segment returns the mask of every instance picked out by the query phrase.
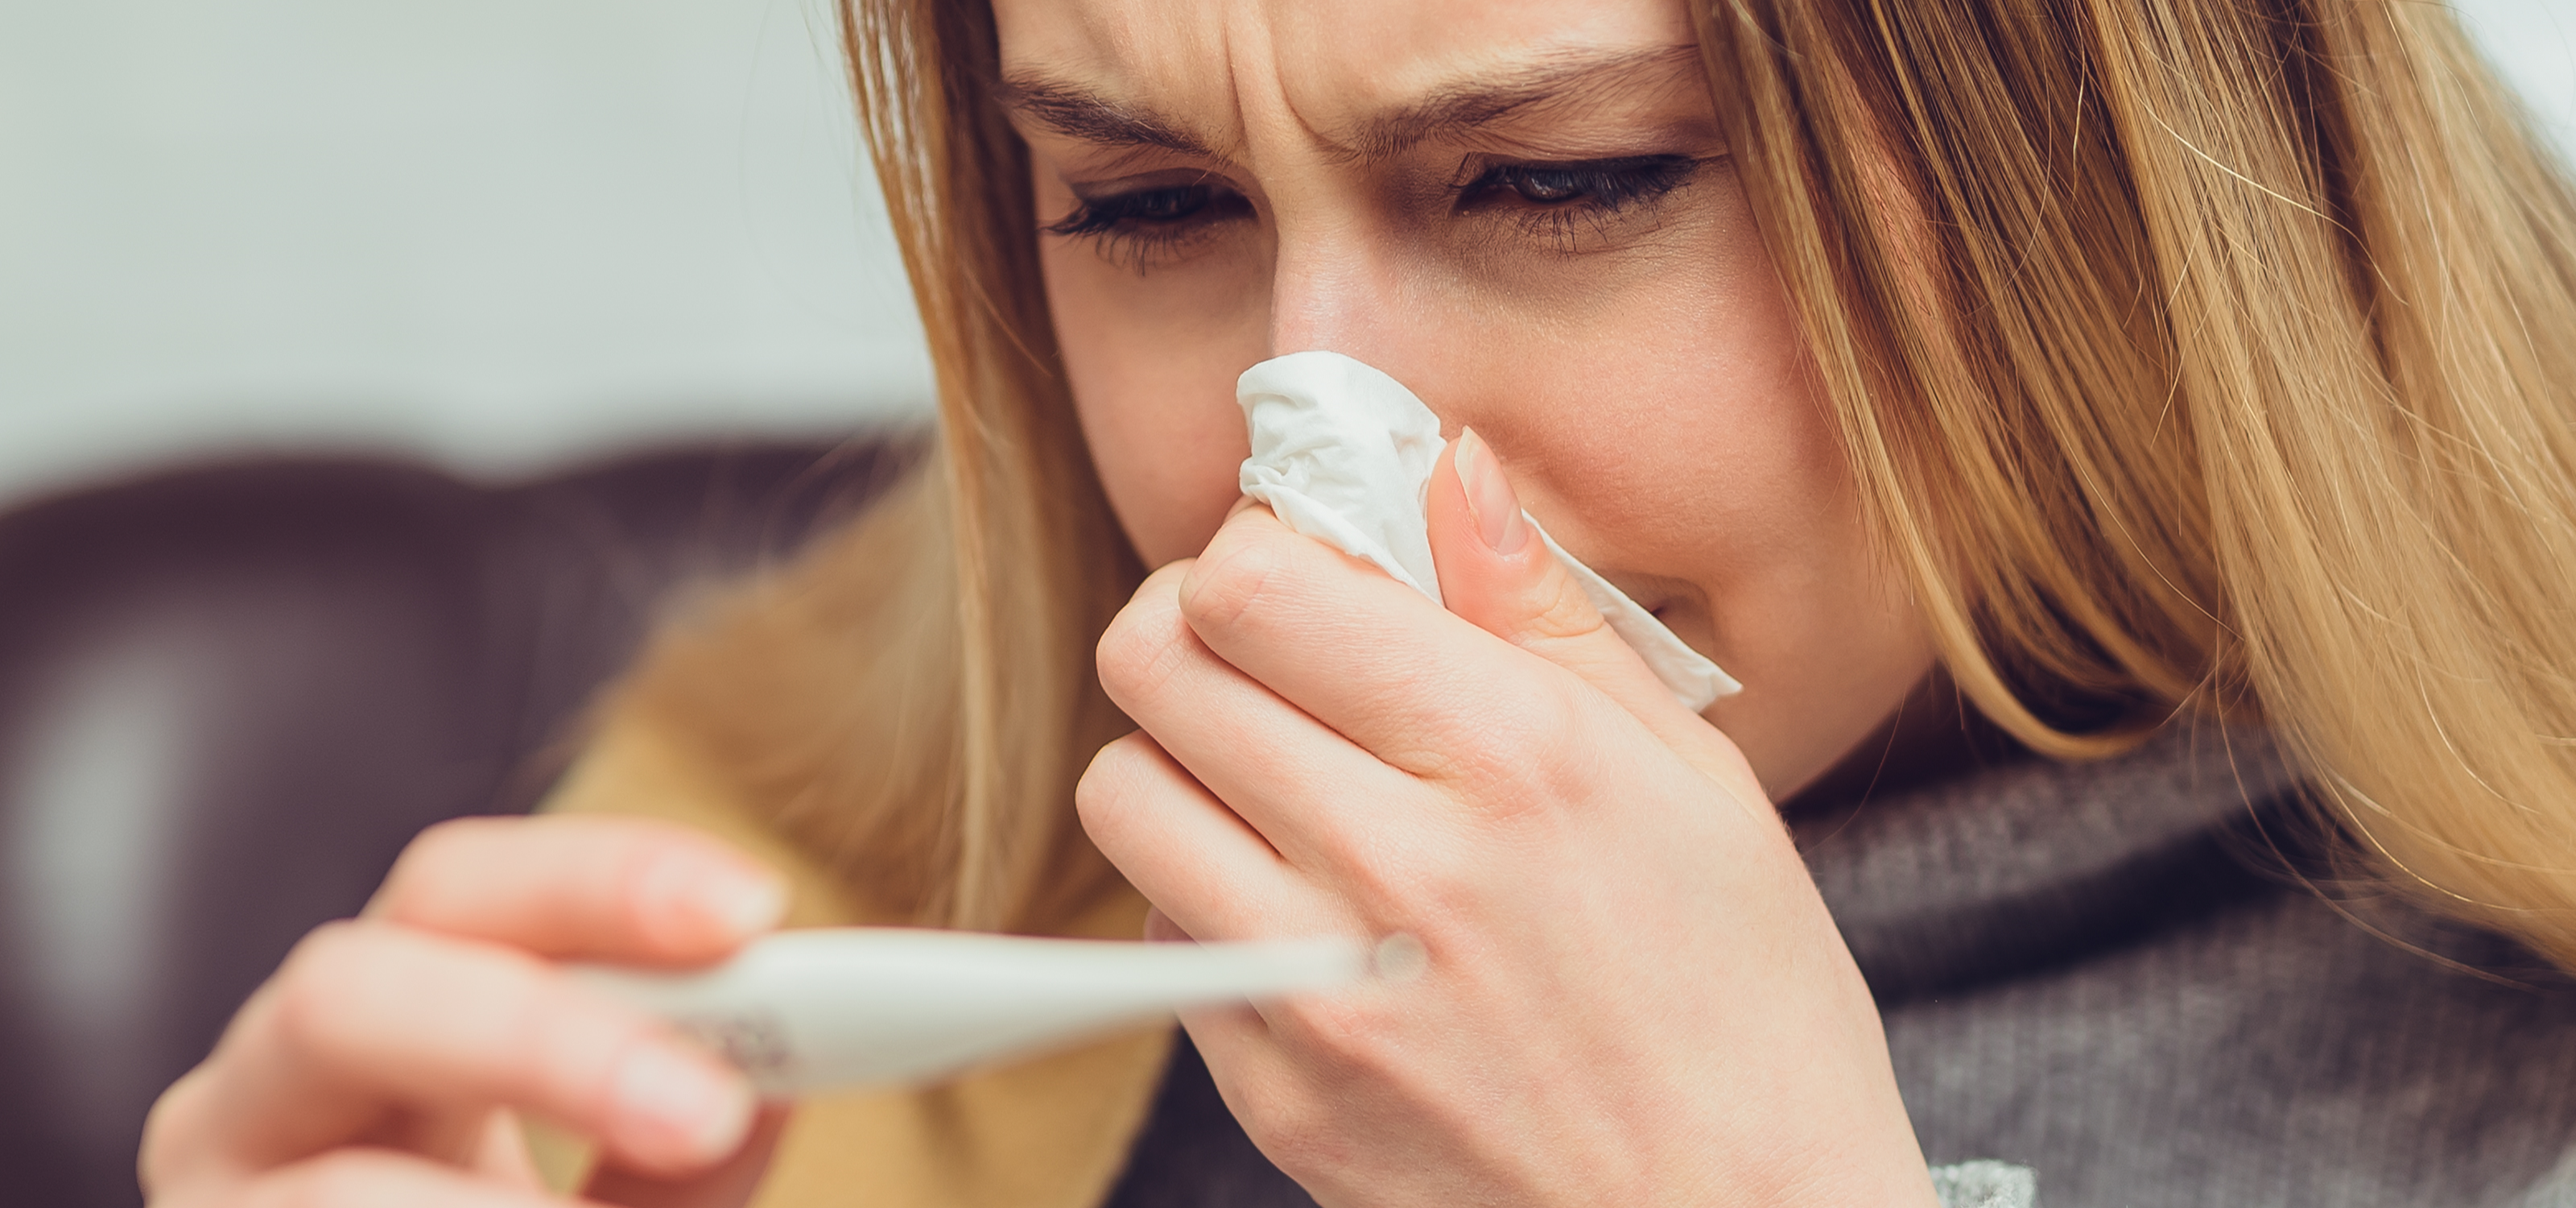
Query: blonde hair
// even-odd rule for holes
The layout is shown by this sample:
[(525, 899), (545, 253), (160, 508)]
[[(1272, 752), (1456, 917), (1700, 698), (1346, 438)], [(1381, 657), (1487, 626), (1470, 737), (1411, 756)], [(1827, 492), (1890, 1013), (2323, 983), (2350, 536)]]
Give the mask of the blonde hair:
[[(2443, 8), (2402, 0), (1718, 0), (1693, 6), (1714, 92), (1771, 254), (1808, 334), (1877, 533), (1909, 575), (1949, 673), (1981, 713), (2039, 752), (2068, 759), (2114, 754), (2181, 712), (2265, 724), (2305, 764), (2321, 800), (2391, 883), (2576, 967), (2576, 192)], [(694, 738), (778, 826), (918, 918), (962, 926), (1024, 926), (1111, 882), (1070, 821), (1069, 789), (1090, 751), (1122, 725), (1089, 674), (1089, 645), (1140, 573), (1111, 520), (1071, 417), (1038, 282), (1024, 152), (989, 98), (996, 46), (987, 7), (939, 0), (841, 0), (854, 89), (940, 368), (939, 435), (914, 479), (861, 523), (661, 641), (622, 698)]]

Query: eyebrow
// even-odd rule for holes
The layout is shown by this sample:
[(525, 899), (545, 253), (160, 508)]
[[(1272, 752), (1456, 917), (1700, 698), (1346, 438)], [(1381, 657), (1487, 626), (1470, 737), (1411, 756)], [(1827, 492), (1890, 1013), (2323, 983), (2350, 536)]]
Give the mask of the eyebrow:
[[(1569, 52), (1437, 87), (1422, 98), (1364, 123), (1348, 145), (1362, 159), (1382, 159), (1430, 141), (1463, 136), (1541, 107), (1597, 105), (1612, 89), (1633, 84), (1641, 76), (1691, 77), (1701, 69), (1700, 51), (1694, 44), (1609, 53)], [(1223, 158), (1213, 146), (1167, 116), (1113, 100), (1081, 85), (1034, 72), (1007, 75), (997, 86), (997, 99), (1009, 111), (1044, 129), (1072, 139), (1110, 147), (1155, 147), (1208, 158)]]
[(1034, 74), (1015, 74), (1000, 80), (995, 93), (1004, 108), (1047, 130), (1071, 139), (1114, 147), (1154, 147), (1210, 158), (1220, 158), (1212, 147), (1166, 117), (1119, 104), (1081, 85)]

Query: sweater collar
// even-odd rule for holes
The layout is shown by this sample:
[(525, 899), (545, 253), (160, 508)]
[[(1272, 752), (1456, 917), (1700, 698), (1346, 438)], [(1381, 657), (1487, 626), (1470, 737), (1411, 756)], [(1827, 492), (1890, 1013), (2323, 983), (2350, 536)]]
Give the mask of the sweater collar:
[(1861, 969), (1884, 1007), (2034, 971), (2276, 887), (2251, 868), (2283, 829), (2271, 824), (2295, 789), (2298, 777), (2271, 741), (2259, 731), (2177, 723), (2126, 755), (2080, 765), (2025, 758), (1905, 791), (1817, 809), (1794, 823), (1811, 871)]

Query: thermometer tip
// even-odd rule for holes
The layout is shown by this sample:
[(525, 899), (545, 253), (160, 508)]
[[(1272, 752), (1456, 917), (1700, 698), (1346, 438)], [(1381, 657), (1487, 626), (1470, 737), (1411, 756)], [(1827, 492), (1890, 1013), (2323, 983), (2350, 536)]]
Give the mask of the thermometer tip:
[(1387, 936), (1374, 947), (1370, 959), (1370, 969), (1380, 980), (1392, 984), (1401, 984), (1418, 979), (1428, 969), (1429, 955), (1421, 940), (1409, 933), (1398, 932)]

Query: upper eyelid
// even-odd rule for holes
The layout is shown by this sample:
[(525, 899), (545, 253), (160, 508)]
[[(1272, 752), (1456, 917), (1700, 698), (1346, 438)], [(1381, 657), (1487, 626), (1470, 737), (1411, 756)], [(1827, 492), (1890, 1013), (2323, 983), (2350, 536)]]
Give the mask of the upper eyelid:
[[(1474, 155), (1463, 157), (1444, 183), (1450, 189), (1464, 189), (1496, 173), (1513, 169), (1566, 171), (1640, 169), (1673, 164), (1677, 161), (1705, 162), (1705, 157), (1672, 152), (1648, 152), (1575, 157), (1510, 157)], [(1250, 199), (1253, 193), (1216, 170), (1174, 168), (1093, 180), (1063, 179), (1064, 187), (1082, 204), (1097, 204), (1163, 189), (1205, 185), (1222, 188)]]
[(1172, 189), (1213, 186), (1235, 194), (1243, 191), (1219, 177), (1202, 175), (1198, 176), (1140, 180), (1125, 179), (1102, 183), (1066, 183), (1067, 190), (1079, 201), (1098, 202)]
[(1598, 170), (1626, 166), (1642, 166), (1686, 161), (1699, 162), (1709, 157), (1674, 151), (1639, 151), (1604, 155), (1561, 156), (1516, 155), (1512, 156), (1474, 155), (1463, 157), (1457, 170), (1461, 179), (1471, 179), (1499, 170), (1517, 169), (1532, 170)]
[[(1643, 174), (1660, 169), (1683, 168), (1693, 170), (1711, 159), (1679, 153), (1643, 153), (1580, 158), (1504, 159), (1471, 156), (1462, 161), (1444, 189), (1459, 195), (1508, 171), (1628, 172)], [(1095, 219), (1101, 210), (1116, 208), (1119, 203), (1166, 190), (1214, 185), (1250, 203), (1250, 196), (1215, 172), (1147, 173), (1148, 177), (1165, 178), (1119, 181), (1111, 189), (1097, 190), (1065, 183), (1077, 203), (1072, 211), (1044, 227), (1059, 235), (1076, 234), (1061, 228)], [(1683, 178), (1669, 182), (1674, 188), (1687, 182), (1688, 170)], [(1124, 223), (1126, 215), (1113, 216), (1112, 223)]]
[[(1122, 206), (1138, 198), (1169, 190), (1193, 187), (1188, 181), (1134, 189), (1092, 198), (1076, 197), (1076, 206), (1063, 216), (1040, 227), (1044, 231), (1061, 236), (1097, 234), (1137, 216), (1115, 212)], [(1171, 222), (1187, 222), (1198, 216), (1198, 210)], [(1092, 226), (1094, 230), (1080, 231), (1069, 228)], [(1228, 190), (1228, 195), (1241, 199), (1242, 195)], [(1154, 225), (1165, 225), (1165, 220), (1156, 219)]]
[[(1176, 183), (1123, 190), (1087, 198), (1076, 195), (1077, 204), (1084, 209), (1098, 209), (1114, 206), (1157, 194), (1200, 187), (1189, 183)], [(1230, 190), (1226, 190), (1226, 195), (1241, 196)]]
[(1472, 193), (1493, 184), (1499, 184), (1506, 173), (1559, 171), (1571, 173), (1597, 172), (1610, 175), (1648, 176), (1678, 170), (1678, 175), (1667, 183), (1667, 189), (1685, 186), (1709, 160), (1685, 155), (1647, 155), (1643, 156), (1623, 156), (1592, 160), (1523, 161), (1484, 164), (1466, 163), (1447, 185), (1463, 206)]
[(1248, 196), (1252, 194), (1224, 172), (1200, 166), (1168, 166), (1138, 171), (1133, 170), (1107, 173), (1057, 173), (1058, 183), (1079, 202), (1086, 204), (1159, 189), (1208, 185)]

